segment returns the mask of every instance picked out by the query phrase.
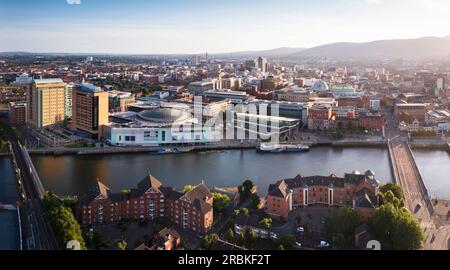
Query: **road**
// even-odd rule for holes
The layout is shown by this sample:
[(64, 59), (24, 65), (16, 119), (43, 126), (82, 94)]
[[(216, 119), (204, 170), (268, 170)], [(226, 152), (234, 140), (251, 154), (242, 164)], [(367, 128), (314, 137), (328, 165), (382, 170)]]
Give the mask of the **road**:
[(21, 151), (26, 151), (20, 144), (11, 132), (10, 130), (6, 129), (7, 136), (10, 142), (15, 162), (20, 171), (20, 176), (23, 186), (25, 194), (25, 201), (20, 209), (24, 209), (23, 213), (28, 213), (27, 220), (29, 227), (24, 230), (29, 232), (29, 237), (26, 243), (27, 249), (38, 250), (55, 250), (59, 248), (55, 238), (48, 218), (45, 212), (42, 199), (42, 187), (35, 183), (36, 172), (31, 169), (23, 152)]

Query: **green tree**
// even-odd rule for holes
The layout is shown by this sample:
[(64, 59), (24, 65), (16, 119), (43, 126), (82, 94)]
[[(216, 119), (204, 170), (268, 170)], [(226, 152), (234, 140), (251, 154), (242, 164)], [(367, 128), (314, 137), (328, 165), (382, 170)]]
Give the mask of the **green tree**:
[(340, 208), (338, 212), (333, 212), (329, 213), (329, 215), (325, 217), (325, 229), (328, 234), (335, 236), (335, 246), (339, 249), (348, 249), (353, 248), (354, 244), (354, 233), (356, 228), (360, 223), (359, 218), (355, 210), (348, 207)]
[(117, 250), (126, 250), (127, 246), (127, 245), (126, 241), (122, 240), (122, 241), (117, 242), (116, 247)]
[(259, 196), (256, 194), (252, 194), (251, 197), (251, 207), (255, 209), (258, 209), (260, 205), (260, 201), (261, 203)]
[(375, 210), (375, 212), (369, 223), (370, 229), (372, 233), (382, 244), (383, 249), (410, 250), (421, 249), (424, 237), (424, 233), (419, 222), (415, 220), (411, 213), (406, 208), (398, 208), (391, 203), (386, 203)]
[(270, 230), (272, 227), (272, 219), (270, 218), (265, 218), (261, 220), (259, 224), (260, 224), (260, 225), (263, 229)]
[(285, 235), (281, 237), (279, 241), (280, 245), (281, 245), (286, 249), (293, 249), (294, 245), (295, 245), (296, 239), (294, 235), (290, 234), (289, 235)]
[(229, 196), (225, 194), (217, 193), (213, 193), (213, 208), (216, 213), (216, 211), (219, 213), (224, 211), (229, 205), (231, 200)]
[(390, 191), (393, 193), (394, 197), (398, 199), (400, 202), (401, 203), (397, 206), (400, 207), (404, 207), (405, 200), (404, 198), (404, 194), (402, 189), (400, 186), (393, 183), (387, 183), (387, 184), (380, 186), (379, 191), (380, 204), (383, 204), (387, 193)]
[(80, 244), (82, 249), (86, 249), (85, 242), (83, 238), (81, 228), (79, 224), (75, 218), (71, 209), (65, 206), (61, 200), (54, 194), (48, 191), (44, 196), (44, 200), (43, 201), (45, 209), (48, 214), (50, 223), (53, 229), (53, 231), (58, 242), (61, 247), (65, 247), (68, 242), (72, 240), (77, 240)]
[(242, 215), (248, 216), (249, 214), (249, 210), (246, 208), (242, 208), (239, 210), (239, 214)]
[(194, 188), (195, 190), (195, 186), (191, 185), (188, 185), (184, 186), (184, 187), (182, 191), (184, 193), (186, 193), (193, 190)]
[(281, 244), (278, 246), (278, 250), (285, 250), (284, 246)]
[(242, 185), (243, 187), (243, 191), (248, 194), (250, 194), (252, 192), (254, 185), (252, 181), (250, 180), (245, 180)]
[(201, 244), (201, 248), (205, 250), (210, 250), (212, 246), (219, 238), (220, 237), (216, 234), (207, 234), (202, 240)]
[(227, 231), (226, 236), (226, 240), (231, 243), (234, 243), (234, 233), (232, 229), (230, 227)]

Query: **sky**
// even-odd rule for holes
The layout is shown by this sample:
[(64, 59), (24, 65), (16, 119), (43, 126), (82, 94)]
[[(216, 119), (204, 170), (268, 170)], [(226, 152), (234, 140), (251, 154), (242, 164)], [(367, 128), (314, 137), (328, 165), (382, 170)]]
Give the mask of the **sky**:
[(450, 36), (450, 0), (193, 0), (0, 0), (0, 51), (58, 52), (73, 53), (123, 53), (128, 54), (211, 53), (270, 49), (282, 47), (294, 47), (307, 48), (334, 42), (364, 42), (382, 39), (416, 38), (426, 36)]

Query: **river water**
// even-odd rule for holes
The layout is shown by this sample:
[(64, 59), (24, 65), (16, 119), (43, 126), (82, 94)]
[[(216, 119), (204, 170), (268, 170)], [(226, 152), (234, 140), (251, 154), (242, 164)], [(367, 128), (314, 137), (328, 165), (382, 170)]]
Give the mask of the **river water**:
[[(0, 211), (0, 250), (8, 250), (19, 249), (19, 229), (17, 211)], [(4, 204), (11, 204), (15, 205), (18, 197), (17, 193), (17, 184), (11, 160), (7, 157), (0, 157), (0, 202)]]
[[(105, 182), (113, 191), (132, 188), (149, 172), (156, 177), (165, 185), (180, 189), (185, 185), (199, 183), (202, 179), (210, 187), (234, 186), (239, 184), (246, 179), (250, 179), (258, 185), (260, 194), (264, 196), (269, 185), (281, 179), (294, 177), (299, 174), (306, 175), (329, 175), (333, 173), (341, 177), (345, 172), (373, 170), (381, 184), (392, 180), (392, 176), (387, 149), (369, 148), (345, 148), (320, 147), (314, 148), (308, 153), (276, 154), (259, 154), (254, 150), (240, 150), (218, 151), (172, 155), (138, 154), (82, 156), (33, 156), (32, 159), (45, 187), (61, 195), (82, 195), (98, 178)], [(450, 153), (445, 151), (414, 151), (416, 159), (430, 194), (442, 198), (450, 198)]]
[(180, 189), (189, 184), (196, 184), (204, 180), (209, 187), (218, 187), (239, 185), (244, 179), (251, 179), (259, 188), (260, 194), (265, 194), (269, 185), (281, 179), (294, 177), (299, 174), (306, 175), (326, 175), (335, 174), (342, 177), (344, 173), (356, 170), (364, 172), (370, 169), (374, 171), (378, 180), (383, 183), (390, 181), (392, 177), (387, 150), (372, 148), (340, 148), (320, 147), (312, 149), (309, 153), (275, 154), (259, 154), (254, 150), (240, 150), (220, 151), (174, 155), (136, 154), (125, 155), (93, 156), (33, 156), (32, 159), (45, 187), (61, 195), (81, 195), (99, 178), (114, 191), (118, 191), (134, 187), (149, 172), (156, 177), (165, 185)]

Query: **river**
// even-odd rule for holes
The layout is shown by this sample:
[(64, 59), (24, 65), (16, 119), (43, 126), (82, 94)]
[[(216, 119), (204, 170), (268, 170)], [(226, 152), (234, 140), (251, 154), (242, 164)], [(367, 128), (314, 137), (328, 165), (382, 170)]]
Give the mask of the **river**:
[[(19, 229), (17, 211), (0, 211), (0, 250), (10, 250), (19, 249)], [(15, 175), (10, 158), (6, 157), (0, 157), (0, 202), (4, 204), (15, 204), (18, 198), (17, 183), (15, 177)]]
[(269, 185), (281, 179), (294, 177), (299, 174), (306, 175), (326, 175), (335, 174), (342, 177), (344, 173), (356, 170), (364, 172), (370, 169), (374, 171), (378, 180), (384, 184), (392, 179), (387, 150), (372, 148), (340, 148), (321, 147), (312, 149), (309, 153), (275, 154), (259, 154), (254, 150), (241, 150), (219, 151), (173, 155), (137, 154), (122, 155), (70, 156), (33, 156), (32, 159), (45, 187), (61, 195), (82, 195), (99, 178), (115, 192), (134, 187), (149, 172), (156, 177), (165, 185), (180, 189), (185, 185), (200, 183), (202, 179), (210, 187), (234, 186), (239, 184), (246, 179), (251, 179), (260, 189), (260, 195), (265, 194)]

